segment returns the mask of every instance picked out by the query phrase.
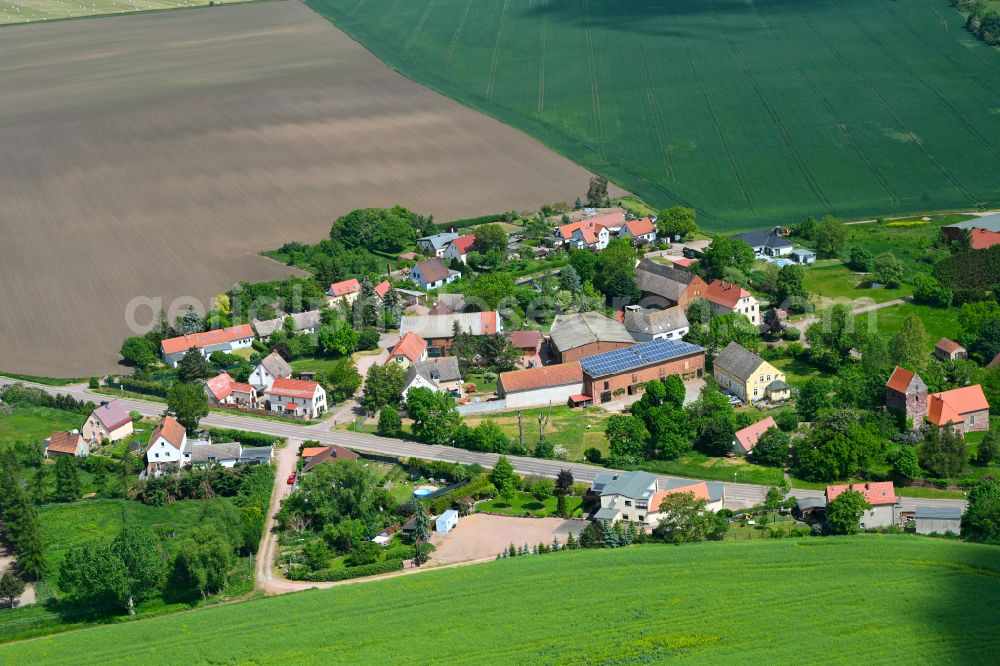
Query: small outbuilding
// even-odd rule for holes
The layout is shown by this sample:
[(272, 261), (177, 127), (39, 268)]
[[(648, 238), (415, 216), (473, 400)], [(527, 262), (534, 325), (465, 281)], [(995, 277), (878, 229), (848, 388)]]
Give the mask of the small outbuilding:
[(951, 534), (960, 535), (962, 511), (960, 507), (930, 506), (917, 506), (915, 514), (916, 533), (921, 534)]
[(452, 508), (444, 512), (436, 518), (435, 528), (437, 532), (444, 533), (450, 532), (458, 524), (459, 516), (458, 512)]
[(803, 264), (813, 264), (816, 260), (816, 254), (810, 250), (802, 249), (792, 249), (791, 256), (796, 263)]

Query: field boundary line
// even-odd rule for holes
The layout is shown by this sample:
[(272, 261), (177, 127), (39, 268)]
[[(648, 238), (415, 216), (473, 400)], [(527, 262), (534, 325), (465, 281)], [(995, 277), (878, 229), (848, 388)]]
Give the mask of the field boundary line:
[(745, 61), (727, 26), (721, 20), (713, 4), (712, 15), (716, 23), (720, 28), (741, 70), (750, 83), (781, 136), (791, 156), (798, 166), (802, 176), (818, 200), (825, 205), (831, 205), (829, 200), (795, 147), (783, 122), (766, 96)]
[(633, 4), (632, 0), (624, 0), (628, 10), (631, 31), (636, 51), (640, 74), (645, 88), (646, 96), (660, 148), (667, 168), (668, 178), (672, 180), (676, 179), (676, 173), (673, 166), (669, 150), (669, 143), (667, 133), (663, 123), (662, 113), (658, 104), (649, 74), (648, 66), (637, 29)]
[(470, 10), (473, 0), (468, 0), (464, 11), (461, 17), (451, 40), (445, 62), (442, 68), (442, 71), (446, 71), (450, 64), (455, 49), (466, 19)]
[(980, 143), (995, 157), (1000, 161), (1000, 152), (970, 124), (966, 120), (939, 91), (884, 46), (867, 28), (864, 24), (846, 10), (838, 0), (833, 0), (839, 11), (854, 24), (892, 61), (908, 73), (914, 79), (926, 88), (951, 114), (966, 130), (970, 135)]
[(419, 35), (437, 0), (429, 0), (415, 27), (413, 32), (405, 44), (401, 54), (403, 58), (415, 40)]
[(594, 53), (588, 0), (583, 0), (585, 29), (588, 52), (588, 64), (591, 83), (592, 101), (595, 125), (595, 134), (600, 155), (603, 159), (607, 160), (603, 126), (601, 117), (600, 102), (597, 78), (597, 65)]
[(498, 26), (496, 39), (492, 54), (489, 77), (486, 90), (485, 98), (491, 101), (496, 77), (496, 73), (499, 59), (500, 47), (503, 35), (505, 21), (510, 2), (510, 0), (504, 0), (504, 4), (502, 9)]
[(808, 16), (800, 11), (799, 13), (803, 21), (817, 37), (835, 56), (844, 68), (852, 72), (858, 81), (862, 82), (872, 96), (885, 111), (892, 118), (929, 162), (933, 166), (948, 180), (959, 194), (965, 197), (968, 202), (975, 203), (975, 199), (961, 184), (926, 148), (918, 136), (903, 121), (882, 96), (871, 84), (860, 71), (844, 58), (842, 53), (815, 26)]
[(900, 199), (895, 193), (851, 132), (847, 130), (847, 124), (815, 83), (801, 67), (793, 54), (779, 34), (767, 20), (756, 1), (750, 0), (749, 4), (753, 7), (763, 27), (769, 32), (773, 39), (787, 55), (787, 60), (796, 71), (800, 77), (835, 120), (839, 131), (853, 148), (858, 157), (871, 173), (889, 198), (890, 205), (895, 206), (901, 203)]
[(543, 15), (541, 19), (540, 38), (539, 78), (537, 112), (541, 115), (544, 111), (545, 65), (547, 30), (547, 16)]
[[(682, 34), (679, 38), (690, 68), (693, 74), (710, 115), (718, 137), (727, 158), (733, 175), (750, 211), (756, 214), (752, 199), (743, 180), (740, 175), (733, 153), (720, 123), (714, 106), (706, 90), (700, 73), (695, 63), (695, 58), (691, 51), (686, 37)], [(670, 10), (674, 21), (678, 20), (676, 12), (671, 5)]]
[(358, 9), (367, 1), (365, 0), (358, 0), (358, 1), (355, 5), (351, 10), (347, 12), (346, 16), (352, 16), (355, 12)]

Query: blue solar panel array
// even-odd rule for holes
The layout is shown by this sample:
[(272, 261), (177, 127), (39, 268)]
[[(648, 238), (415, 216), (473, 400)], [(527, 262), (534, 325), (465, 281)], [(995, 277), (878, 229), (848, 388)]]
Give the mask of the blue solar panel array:
[(617, 374), (705, 351), (702, 347), (681, 341), (663, 340), (654, 341), (637, 344), (633, 346), (582, 358), (579, 362), (584, 371), (592, 377), (600, 377)]

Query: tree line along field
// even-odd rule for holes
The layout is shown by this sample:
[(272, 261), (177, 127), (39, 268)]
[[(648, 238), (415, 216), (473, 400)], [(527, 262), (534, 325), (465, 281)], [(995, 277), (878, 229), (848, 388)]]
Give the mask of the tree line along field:
[(943, 0), (757, 0), (405, 0), (306, 0), (308, 5), (337, 24), (407, 76), (522, 129), (566, 155), (658, 205), (675, 202), (697, 208), (702, 225), (713, 229), (745, 229), (827, 213), (848, 217), (885, 213), (968, 208), (998, 202), (1000, 184), (992, 175), (1000, 155), (999, 52), (975, 40), (962, 28), (963, 16)]
[[(0, 661), (7, 663), (85, 664), (149, 664), (189, 662), (264, 663), (382, 663), (401, 660), (418, 663), (661, 663), (681, 656), (695, 663), (826, 663), (861, 660), (882, 663), (986, 663), (1000, 647), (994, 602), (1000, 593), (1000, 564), (996, 547), (902, 535), (865, 535), (856, 537), (706, 543), (683, 546), (648, 545), (616, 550), (581, 550), (509, 560), (235, 604), (150, 620), (98, 627), (0, 647)], [(176, 640), (185, 633), (198, 640)], [(319, 625), (323, 631), (303, 631)]]
[(65, 19), (154, 10), (171, 9), (208, 5), (210, 0), (0, 0), (0, 25)]

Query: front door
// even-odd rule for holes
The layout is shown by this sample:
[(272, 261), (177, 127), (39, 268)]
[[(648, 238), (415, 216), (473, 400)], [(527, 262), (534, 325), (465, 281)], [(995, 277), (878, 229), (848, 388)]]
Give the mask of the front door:
[(610, 402), (612, 398), (612, 394), (611, 391), (605, 391), (600, 394), (600, 402), (603, 403)]

